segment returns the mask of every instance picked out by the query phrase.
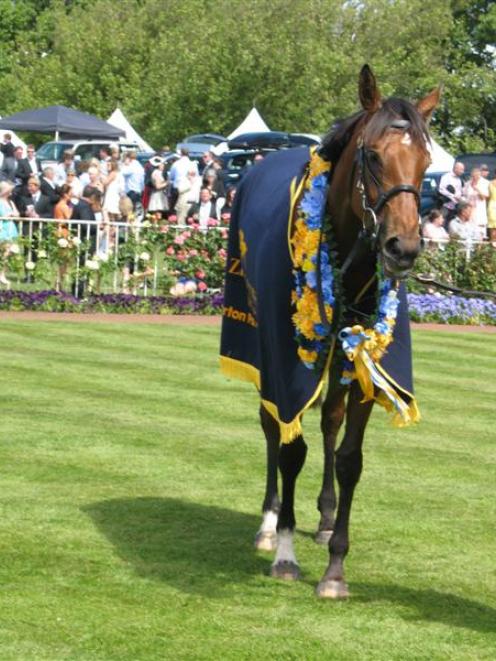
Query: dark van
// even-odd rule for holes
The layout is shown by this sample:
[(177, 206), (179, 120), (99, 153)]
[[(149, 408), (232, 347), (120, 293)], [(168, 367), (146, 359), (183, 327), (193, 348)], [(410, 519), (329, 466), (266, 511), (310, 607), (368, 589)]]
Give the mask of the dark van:
[(490, 178), (493, 178), (496, 168), (496, 152), (492, 152), (488, 153), (470, 153), (460, 154), (456, 157), (456, 161), (463, 163), (465, 166), (465, 178), (469, 175), (471, 170), (483, 164), (487, 165), (489, 169), (489, 173)]

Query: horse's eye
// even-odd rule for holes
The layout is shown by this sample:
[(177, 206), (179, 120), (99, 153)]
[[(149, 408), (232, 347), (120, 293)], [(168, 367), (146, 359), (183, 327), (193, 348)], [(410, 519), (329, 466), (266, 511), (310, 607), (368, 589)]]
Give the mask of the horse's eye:
[(367, 152), (367, 156), (369, 160), (372, 164), (380, 164), (381, 160), (381, 159), (378, 153), (372, 150), (368, 150)]

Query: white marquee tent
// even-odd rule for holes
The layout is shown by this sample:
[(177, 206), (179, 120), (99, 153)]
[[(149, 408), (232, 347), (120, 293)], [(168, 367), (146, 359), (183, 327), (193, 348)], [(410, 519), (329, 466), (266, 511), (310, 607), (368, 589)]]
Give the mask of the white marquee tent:
[(133, 142), (137, 144), (140, 150), (150, 152), (154, 151), (150, 145), (136, 132), (123, 113), (119, 108), (116, 108), (107, 121), (111, 124), (125, 131), (126, 135), (119, 140), (122, 142)]
[(258, 111), (254, 106), (243, 121), (228, 137), (229, 141), (235, 137), (244, 133), (255, 132), (266, 132), (270, 130)]
[(447, 172), (453, 169), (455, 159), (431, 137), (431, 146), (429, 150), (431, 152), (432, 162), (427, 169), (427, 173), (434, 172)]

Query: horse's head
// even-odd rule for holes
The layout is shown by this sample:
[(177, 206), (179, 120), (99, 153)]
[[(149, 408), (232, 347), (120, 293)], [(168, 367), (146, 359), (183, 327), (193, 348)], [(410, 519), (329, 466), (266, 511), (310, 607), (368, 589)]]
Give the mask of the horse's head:
[(421, 247), (419, 216), (420, 204), (420, 191), (424, 173), (430, 161), (428, 147), (429, 139), (427, 127), (430, 117), (440, 98), (440, 88), (436, 89), (415, 105), (398, 98), (382, 99), (371, 69), (366, 64), (360, 73), (359, 86), (359, 96), (364, 111), (362, 121), (358, 122), (355, 149), (355, 176), (352, 206), (355, 215), (362, 219), (365, 227), (377, 235), (377, 248), (383, 260), (386, 275), (398, 278), (404, 277), (412, 267)]

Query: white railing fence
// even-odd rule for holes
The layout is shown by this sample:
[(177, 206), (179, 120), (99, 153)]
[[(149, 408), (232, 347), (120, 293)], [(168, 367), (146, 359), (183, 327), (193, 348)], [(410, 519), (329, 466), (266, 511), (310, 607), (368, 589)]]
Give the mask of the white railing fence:
[[(69, 291), (81, 296), (90, 293), (139, 293), (147, 296), (167, 293), (177, 280), (194, 280), (199, 275), (203, 277), (200, 290), (221, 288), (227, 243), (227, 227), (218, 225), (201, 228), (197, 225), (175, 225), (166, 221), (152, 222), (146, 219), (142, 222), (112, 222), (77, 220), (62, 221), (55, 219), (19, 218), (0, 218), (0, 226), (12, 221), (18, 233), (18, 238), (0, 238), (0, 268), (3, 281), (0, 287), (32, 290), (46, 288)], [(478, 248), (488, 242), (468, 240), (451, 242), (459, 246), (460, 255), (469, 260)], [(426, 250), (443, 250), (449, 240), (430, 240), (426, 242)]]
[[(17, 218), (0, 218), (0, 222), (13, 222), (19, 235), (15, 238), (0, 240), (0, 266), (10, 282), (9, 287), (39, 289), (43, 285), (84, 294), (93, 291), (100, 293), (141, 293), (146, 296), (164, 293), (163, 274), (167, 274), (166, 283), (173, 283), (183, 270), (177, 271), (178, 260), (182, 259), (186, 268), (188, 254), (203, 254), (200, 259), (209, 288), (220, 288), (218, 263), (212, 282), (208, 283), (208, 265), (213, 260), (219, 261), (219, 256), (208, 252), (219, 252), (227, 243), (227, 228), (223, 226), (212, 226), (201, 228), (197, 225), (157, 224), (146, 220), (140, 223), (132, 222), (112, 222), (77, 220), (62, 221), (57, 219)], [(167, 246), (175, 245), (174, 240), (186, 234), (186, 242), (192, 234), (198, 248), (181, 251), (182, 242), (178, 242), (177, 248), (172, 255), (166, 252)], [(212, 247), (212, 236), (217, 237)]]

